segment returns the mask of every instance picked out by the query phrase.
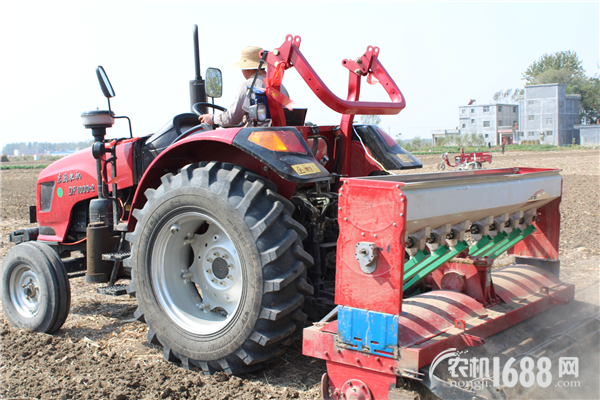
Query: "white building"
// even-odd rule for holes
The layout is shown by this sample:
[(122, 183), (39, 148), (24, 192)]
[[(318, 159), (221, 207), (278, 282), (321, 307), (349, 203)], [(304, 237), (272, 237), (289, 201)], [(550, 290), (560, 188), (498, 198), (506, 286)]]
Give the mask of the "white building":
[(486, 143), (493, 145), (497, 145), (501, 144), (503, 140), (507, 143), (513, 143), (515, 140), (515, 133), (518, 121), (519, 114), (518, 105), (514, 104), (486, 104), (482, 105), (473, 104), (459, 107), (459, 128), (462, 134), (467, 133), (482, 133)]
[(580, 135), (580, 144), (583, 146), (600, 146), (600, 124), (594, 124), (592, 125), (575, 125), (575, 129), (579, 129)]
[(566, 84), (525, 85), (523, 98), (519, 99), (519, 126), (517, 142), (525, 140), (539, 140), (540, 144), (565, 145), (580, 142), (579, 131), (575, 126), (580, 123), (580, 106), (581, 96), (577, 94), (565, 94)]

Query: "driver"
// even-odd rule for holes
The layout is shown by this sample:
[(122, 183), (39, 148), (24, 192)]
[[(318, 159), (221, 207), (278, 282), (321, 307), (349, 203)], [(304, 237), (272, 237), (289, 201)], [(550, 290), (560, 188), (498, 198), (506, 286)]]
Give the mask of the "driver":
[[(243, 122), (249, 111), (250, 103), (247, 97), (248, 86), (252, 85), (254, 75), (259, 73), (254, 87), (265, 88), (264, 80), (266, 76), (264, 67), (258, 70), (260, 59), (260, 55), (261, 48), (256, 46), (250, 46), (243, 49), (241, 53), (241, 57), (239, 61), (231, 66), (241, 69), (243, 74), (246, 79), (240, 86), (237, 92), (236, 98), (226, 111), (218, 115), (210, 114), (203, 114), (198, 118), (201, 123), (206, 123), (223, 127), (228, 127), (235, 126)], [(286, 96), (290, 97), (287, 91), (282, 84), (279, 91)]]

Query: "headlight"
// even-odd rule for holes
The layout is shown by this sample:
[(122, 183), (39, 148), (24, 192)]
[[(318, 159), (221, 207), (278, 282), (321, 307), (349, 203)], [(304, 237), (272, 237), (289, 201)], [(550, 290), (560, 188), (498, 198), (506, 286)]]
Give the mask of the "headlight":
[(257, 120), (261, 122), (265, 121), (267, 118), (267, 107), (263, 104), (258, 104), (257, 107)]
[(268, 109), (266, 104), (262, 103), (257, 103), (257, 104), (250, 106), (249, 113), (249, 118), (254, 121), (263, 122), (267, 120), (268, 114)]

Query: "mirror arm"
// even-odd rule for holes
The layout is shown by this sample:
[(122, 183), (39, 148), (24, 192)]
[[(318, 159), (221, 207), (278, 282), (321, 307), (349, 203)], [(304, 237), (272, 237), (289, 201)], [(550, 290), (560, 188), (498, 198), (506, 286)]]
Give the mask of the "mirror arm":
[[(113, 118), (118, 119), (127, 119), (129, 126), (130, 138), (133, 138), (132, 132), (132, 128), (130, 118), (126, 116), (116, 116)], [(109, 110), (110, 112), (110, 108), (109, 106)]]
[[(129, 126), (130, 138), (133, 138), (132, 131), (131, 121), (130, 121), (129, 117), (125, 116), (115, 116), (112, 118), (119, 119), (123, 119), (123, 118), (127, 119)], [(111, 109), (111, 107), (110, 98), (107, 98), (108, 104), (108, 110), (110, 115), (114, 114), (113, 113)]]

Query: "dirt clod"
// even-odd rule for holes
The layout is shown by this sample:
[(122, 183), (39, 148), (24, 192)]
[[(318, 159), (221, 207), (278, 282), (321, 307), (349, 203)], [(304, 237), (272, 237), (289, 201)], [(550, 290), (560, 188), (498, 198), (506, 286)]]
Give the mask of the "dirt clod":
[(214, 380), (218, 382), (225, 382), (229, 380), (229, 376), (225, 373), (223, 372), (218, 372), (213, 375)]

